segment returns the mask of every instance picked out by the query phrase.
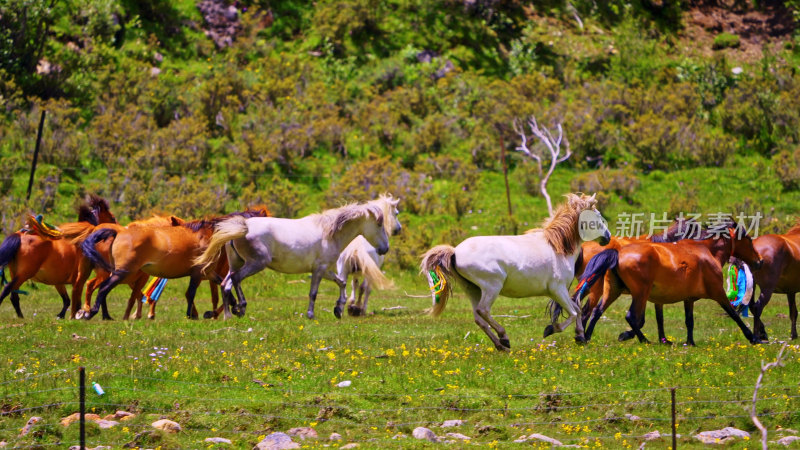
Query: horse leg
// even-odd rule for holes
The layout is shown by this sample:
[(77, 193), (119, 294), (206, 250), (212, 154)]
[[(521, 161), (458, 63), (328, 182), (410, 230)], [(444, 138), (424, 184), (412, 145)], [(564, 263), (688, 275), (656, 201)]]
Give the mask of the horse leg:
[(693, 337), (693, 331), (694, 323), (693, 314), (693, 310), (694, 300), (684, 300), (685, 319), (685, 323), (687, 331), (687, 337), (686, 344), (690, 346), (696, 346)]
[(194, 307), (194, 299), (196, 292), (201, 280), (200, 276), (192, 275), (190, 278), (190, 282), (185, 295), (187, 303), (187, 318), (192, 319), (198, 319), (197, 313)]
[(791, 324), (791, 339), (795, 339), (798, 337), (796, 325), (798, 313), (797, 308), (796, 301), (795, 297), (796, 293), (788, 293), (787, 297), (789, 308)]
[(76, 318), (77, 311), (78, 311), (83, 289), (91, 273), (92, 266), (84, 263), (80, 263), (78, 276), (76, 280), (73, 284), (72, 289), (70, 316), (72, 319)]
[(551, 296), (562, 309), (567, 312), (568, 318), (562, 323), (557, 323), (557, 317), (551, 317), (552, 323), (545, 330), (545, 337), (550, 334), (563, 331), (570, 324), (575, 320), (576, 331), (575, 340), (579, 343), (584, 343), (586, 342), (582, 316), (582, 309), (579, 304), (573, 302), (570, 297), (566, 286), (561, 285), (550, 288)]
[(232, 318), (230, 307), (232, 303), (233, 297), (232, 292), (231, 294), (232, 284), (230, 277), (230, 270), (224, 279), (220, 283), (222, 299), (223, 318), (228, 319)]
[[(618, 341), (623, 342), (634, 338), (636, 335), (632, 328), (621, 333), (618, 337)], [(639, 323), (639, 328), (643, 328), (645, 321), (645, 316), (643, 313)], [(657, 320), (658, 318), (660, 305), (655, 305), (654, 303), (654, 307), (656, 311)], [(632, 303), (628, 313), (633, 309), (633, 301)], [(660, 311), (662, 315), (663, 320), (663, 311)]]
[[(371, 293), (371, 287), (365, 278), (361, 283), (359, 287), (359, 303), (358, 301), (360, 311), (360, 315), (366, 315), (367, 311), (368, 299)], [(363, 305), (361, 302), (361, 297), (363, 293)]]
[(643, 318), (647, 301), (647, 295), (634, 295), (631, 307), (626, 315), (626, 320), (629, 324), (641, 343), (650, 343), (648, 339), (642, 334), (640, 323), (643, 323), (642, 317)]
[(13, 306), (18, 317), (19, 318), (23, 318), (23, 317), (20, 306), (20, 298), (18, 293), (16, 292), (12, 292), (10, 296), (10, 300)]
[(62, 300), (62, 310), (58, 313), (56, 317), (60, 319), (64, 319), (67, 309), (71, 306), (71, 302), (69, 297), (67, 294), (65, 286), (62, 284), (60, 284), (55, 286), (55, 287), (59, 294)]
[(606, 287), (604, 289), (604, 293), (603, 297), (592, 312), (591, 317), (585, 331), (585, 336), (587, 343), (591, 338), (595, 325), (607, 308), (621, 295), (622, 291), (619, 287), (610, 283), (606, 283)]
[(106, 298), (110, 291), (127, 276), (128, 272), (124, 271), (116, 271), (111, 276), (101, 283), (95, 303), (88, 313), (83, 316), (84, 319), (89, 320), (95, 316), (100, 310), (101, 306), (103, 307), (103, 319), (111, 320), (111, 318), (108, 314), (106, 303)]
[[(658, 330), (659, 338), (659, 342), (666, 345), (672, 345), (673, 343), (666, 338), (664, 326), (663, 305), (659, 304), (654, 304), (656, 319)], [(686, 302), (691, 302), (688, 300), (684, 302), (684, 306), (686, 309)], [(644, 323), (644, 317), (642, 317), (642, 326)]]
[(737, 324), (742, 331), (746, 339), (753, 344), (761, 343), (760, 339), (750, 330), (730, 304), (724, 292), (715, 298), (714, 299)]
[(337, 319), (341, 318), (344, 308), (346, 300), (346, 279), (339, 278), (336, 274), (332, 272), (328, 272), (326, 278), (328, 278), (335, 282), (338, 286), (340, 291), (339, 297), (334, 308), (334, 314)]
[(768, 338), (763, 321), (761, 320), (761, 316), (765, 307), (769, 302), (773, 293), (773, 289), (770, 287), (765, 288), (761, 286), (761, 291), (757, 302), (751, 302), (750, 304), (754, 319), (753, 332), (761, 341), (768, 341)]
[[(510, 342), (507, 336), (505, 336), (505, 331), (501, 326), (504, 336), (504, 340), (494, 334), (490, 325), (486, 318), (488, 314), (484, 314), (486, 307), (491, 307), (492, 299), (483, 291), (478, 286), (472, 285), (468, 285), (464, 287), (472, 304), (475, 323), (481, 328), (494, 344), (497, 350), (502, 351), (510, 350)], [(486, 301), (483, 299), (489, 299)]]
[(306, 315), (310, 320), (315, 318), (314, 310), (315, 302), (318, 292), (318, 288), (324, 273), (324, 269), (319, 269), (319, 268), (312, 273), (310, 286), (309, 297), (309, 302)]
[(83, 318), (83, 315), (88, 312), (91, 308), (91, 298), (94, 291), (98, 289), (101, 282), (100, 277), (98, 276), (89, 281), (86, 288), (84, 303), (83, 307), (78, 309), (75, 314), (75, 318), (79, 319)]
[[(353, 276), (352, 281), (352, 285), (351, 292), (348, 298), (347, 303), (347, 307), (348, 315), (353, 316), (359, 316), (359, 309), (356, 305), (356, 293), (358, 289), (358, 280), (357, 276)], [(360, 296), (359, 298), (359, 305), (360, 303)], [(345, 279), (347, 277), (341, 277)]]
[(203, 316), (205, 320), (206, 319), (217, 318), (220, 312), (218, 308), (219, 302), (219, 296), (218, 285), (215, 281), (209, 280), (210, 292), (211, 295), (212, 309), (211, 311), (206, 311)]

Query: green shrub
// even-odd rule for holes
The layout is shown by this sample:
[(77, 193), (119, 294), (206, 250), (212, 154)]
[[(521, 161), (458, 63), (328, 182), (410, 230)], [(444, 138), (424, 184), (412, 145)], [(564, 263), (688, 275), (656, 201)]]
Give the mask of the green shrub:
[(718, 50), (728, 48), (738, 48), (740, 45), (740, 36), (727, 32), (723, 32), (714, 37), (712, 47), (714, 50)]
[(615, 195), (629, 204), (633, 204), (633, 196), (635, 192), (641, 184), (639, 180), (631, 167), (627, 167), (623, 169), (602, 169), (578, 175), (571, 180), (570, 187), (573, 192), (581, 192), (589, 194), (597, 193), (598, 205), (598, 209), (603, 210), (610, 204), (611, 200)]
[(772, 167), (779, 179), (782, 185), (785, 190), (794, 190), (800, 188), (800, 147), (795, 147), (794, 151), (783, 150), (772, 158)]

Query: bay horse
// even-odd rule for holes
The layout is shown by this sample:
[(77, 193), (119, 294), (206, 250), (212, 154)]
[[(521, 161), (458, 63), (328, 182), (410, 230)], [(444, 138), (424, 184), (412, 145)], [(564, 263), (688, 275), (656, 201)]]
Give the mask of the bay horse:
[(625, 319), (641, 342), (649, 342), (641, 331), (641, 320), (647, 300), (659, 304), (684, 302), (688, 345), (695, 345), (693, 338), (693, 301), (706, 297), (717, 302), (741, 329), (746, 339), (752, 343), (760, 342), (747, 327), (729, 303), (723, 284), (722, 268), (732, 255), (737, 257), (756, 267), (760, 266), (761, 258), (754, 248), (752, 239), (733, 221), (729, 220), (723, 233), (714, 233), (706, 229), (701, 240), (683, 240), (672, 243), (632, 243), (618, 250), (608, 249), (593, 259), (599, 261), (587, 268), (587, 273), (605, 276), (603, 298), (593, 311), (585, 334), (590, 338), (596, 323), (608, 307), (625, 291), (632, 295), (632, 305)]
[(762, 340), (769, 339), (760, 315), (769, 302), (773, 293), (783, 293), (787, 295), (791, 324), (791, 340), (798, 337), (796, 324), (797, 318), (796, 293), (800, 292), (800, 220), (796, 225), (785, 234), (769, 234), (758, 237), (752, 242), (755, 248), (763, 258), (764, 262), (761, 268), (752, 271), (755, 283), (760, 289), (760, 294), (757, 302), (750, 302), (750, 307), (754, 317), (754, 333)]
[[(388, 288), (392, 284), (383, 274), (380, 269), (385, 259), (385, 255), (380, 255), (374, 247), (362, 236), (358, 236), (343, 250), (337, 261), (337, 276), (346, 282), (350, 274), (353, 274), (352, 290), (347, 302), (347, 309), (348, 315), (355, 316), (366, 314), (369, 297), (373, 286), (382, 289)], [(397, 206), (399, 199), (393, 199), (391, 195), (385, 195), (392, 213), (385, 216), (384, 224), (387, 234), (396, 235), (401, 231), (402, 227), (397, 217), (399, 213)], [(358, 271), (362, 275), (363, 281), (359, 283)]]
[[(234, 217), (218, 223), (206, 251), (195, 260), (195, 264), (207, 268), (215, 263), (224, 245), (230, 267), (222, 283), (225, 319), (230, 317), (229, 304), (235, 315), (244, 316), (247, 303), (240, 285), (242, 280), (266, 268), (288, 274), (311, 273), (308, 310), (306, 314), (309, 319), (314, 319), (314, 307), (319, 285), (323, 278), (333, 281), (339, 286), (340, 292), (334, 311), (335, 318), (341, 318), (345, 300), (345, 280), (340, 279), (335, 272), (337, 260), (341, 252), (352, 240), (361, 235), (382, 255), (389, 251), (388, 235), (384, 225), (385, 219), (394, 209), (384, 196), (366, 203), (352, 204), (297, 219), (273, 218), (254, 218)], [(231, 292), (235, 287), (238, 298), (238, 304), (233, 305)]]
[[(62, 309), (56, 316), (63, 319), (71, 302), (64, 285), (72, 284), (72, 298), (80, 298), (85, 280), (79, 280), (78, 275), (81, 269), (82, 257), (79, 249), (66, 239), (49, 237), (45, 235), (21, 230), (6, 237), (0, 247), (0, 268), (8, 266), (12, 278), (0, 293), (0, 304), (9, 295), (17, 316), (23, 319), (17, 291), (24, 282), (30, 279), (45, 284), (54, 286), (62, 299)], [(115, 223), (116, 219), (109, 209), (108, 201), (100, 197), (91, 194), (78, 209), (78, 222), (65, 224), (60, 226), (82, 229), (91, 228), (100, 223)]]
[[(210, 219), (197, 220), (174, 226), (154, 226), (130, 227), (120, 230), (108, 228), (96, 231), (86, 238), (82, 245), (83, 252), (92, 263), (111, 273), (111, 276), (100, 284), (95, 304), (83, 318), (89, 320), (102, 310), (104, 320), (111, 320), (106, 304), (106, 297), (113, 288), (132, 274), (141, 271), (149, 275), (170, 279), (186, 277), (190, 277), (189, 286), (185, 294), (187, 301), (187, 317), (196, 319), (197, 313), (194, 304), (194, 296), (201, 280), (206, 279), (218, 282), (221, 277), (215, 273), (204, 274), (192, 260), (205, 249), (216, 224), (232, 217), (256, 217), (268, 215), (266, 208), (254, 210), (248, 210)], [(97, 250), (97, 243), (105, 240), (114, 237), (111, 247), (111, 261), (107, 261)]]
[[(487, 335), (498, 350), (510, 350), (510, 341), (505, 330), (491, 315), (491, 306), (499, 295), (516, 298), (546, 295), (555, 300), (568, 314), (567, 320), (559, 324), (555, 315), (547, 330), (562, 332), (571, 322), (575, 321), (576, 341), (584, 342), (584, 334), (580, 308), (570, 300), (568, 289), (574, 275), (576, 262), (581, 253), (580, 241), (579, 218), (586, 214), (599, 225), (601, 245), (607, 244), (611, 237), (604, 220), (596, 208), (595, 196), (567, 194), (567, 201), (556, 210), (552, 217), (545, 220), (543, 228), (528, 230), (524, 235), (508, 236), (483, 236), (468, 238), (457, 246), (441, 245), (434, 247), (422, 256), (421, 271), (426, 274), (432, 291), (437, 290), (433, 297), (432, 315), (437, 316), (442, 313), (451, 294), (453, 281), (461, 285), (471, 300), (475, 322)], [(439, 279), (437, 284), (430, 272), (435, 273)]]
[[(669, 243), (702, 236), (703, 226), (693, 218), (688, 219), (677, 218), (663, 233), (633, 237), (612, 237), (611, 242), (603, 248), (594, 241), (582, 243), (582, 254), (576, 267), (576, 278), (580, 279), (573, 296), (573, 301), (580, 302), (584, 295), (588, 294), (588, 298), (582, 308), (582, 317), (586, 326), (592, 312), (602, 297), (604, 285), (604, 278), (602, 274), (594, 275), (594, 279), (589, 273), (585, 278), (583, 275), (592, 258), (604, 251), (610, 249), (618, 250), (624, 246), (632, 243), (641, 242)], [(663, 305), (654, 303), (654, 307), (659, 336), (659, 342), (668, 345), (673, 343), (666, 338), (663, 323)], [(618, 338), (619, 341), (626, 341), (636, 336), (632, 329), (621, 333)], [(552, 314), (560, 314), (560, 309), (556, 303), (552, 309)], [(645, 318), (643, 313), (639, 327), (644, 327)]]

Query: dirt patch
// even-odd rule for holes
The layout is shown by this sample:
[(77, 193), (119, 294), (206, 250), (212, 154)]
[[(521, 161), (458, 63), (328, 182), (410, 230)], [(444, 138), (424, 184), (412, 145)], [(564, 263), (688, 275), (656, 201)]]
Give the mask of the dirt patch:
[[(791, 39), (795, 24), (790, 10), (779, 1), (763, 1), (758, 9), (753, 8), (748, 1), (734, 0), (705, 0), (693, 2), (691, 8), (685, 13), (684, 20), (685, 28), (682, 34), (682, 45), (689, 51), (695, 51), (705, 56), (710, 56), (716, 52), (723, 52), (735, 60), (754, 61), (762, 57), (765, 45), (777, 49)], [(716, 51), (712, 49), (714, 38), (723, 31), (740, 36), (740, 47)]]

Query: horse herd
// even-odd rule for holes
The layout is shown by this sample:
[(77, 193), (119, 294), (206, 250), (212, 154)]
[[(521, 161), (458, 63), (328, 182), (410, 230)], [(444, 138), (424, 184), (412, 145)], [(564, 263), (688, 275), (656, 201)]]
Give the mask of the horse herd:
[[(693, 345), (693, 303), (702, 297), (716, 301), (741, 329), (745, 337), (754, 344), (768, 338), (760, 315), (774, 293), (788, 294), (792, 339), (797, 338), (795, 293), (800, 291), (800, 223), (784, 235), (765, 235), (752, 240), (737, 223), (729, 219), (690, 237), (688, 231), (699, 224), (677, 219), (663, 235), (630, 239), (612, 237), (596, 207), (595, 196), (567, 194), (565, 202), (540, 227), (515, 236), (480, 236), (467, 239), (457, 246), (439, 245), (422, 255), (421, 272), (427, 276), (432, 295), (431, 315), (442, 313), (455, 283), (461, 286), (472, 303), (474, 320), (500, 351), (510, 349), (510, 340), (504, 328), (491, 315), (491, 306), (499, 295), (517, 298), (543, 295), (551, 298), (551, 324), (544, 329), (545, 337), (574, 323), (577, 342), (587, 342), (604, 311), (623, 293), (629, 293), (633, 300), (626, 319), (632, 329), (620, 334), (620, 341), (637, 336), (641, 342), (648, 341), (642, 332), (646, 301), (654, 302), (660, 340), (665, 343), (662, 305), (684, 302), (688, 344)], [(174, 216), (158, 216), (121, 226), (116, 220), (105, 200), (92, 195), (79, 209), (78, 222), (62, 224), (53, 230), (34, 219), (25, 228), (8, 236), (0, 246), (0, 269), (8, 267), (10, 278), (0, 293), (0, 304), (8, 295), (20, 319), (19, 288), (30, 279), (55, 286), (63, 301), (60, 319), (71, 305), (70, 317), (90, 319), (101, 311), (103, 319), (111, 319), (106, 303), (109, 292), (122, 282), (130, 287), (131, 293), (123, 319), (141, 316), (143, 289), (150, 276), (191, 279), (186, 294), (188, 318), (199, 317), (193, 301), (200, 282), (207, 279), (211, 288), (212, 310), (205, 313), (205, 318), (244, 316), (247, 303), (241, 287), (242, 280), (266, 268), (290, 274), (311, 273), (307, 318), (313, 318), (318, 286), (323, 278), (335, 281), (340, 291), (333, 313), (340, 319), (345, 309), (348, 276), (355, 274), (347, 312), (354, 316), (366, 312), (370, 288), (391, 285), (380, 269), (389, 247), (389, 237), (401, 231), (396, 198), (384, 194), (375, 200), (340, 207), (297, 219), (274, 218), (264, 205), (209, 219), (186, 221)], [(733, 257), (752, 267), (754, 280), (761, 290), (758, 301), (749, 303), (754, 316), (754, 332), (750, 330), (730, 304), (725, 292), (722, 268)], [(601, 226), (595, 237), (601, 242), (583, 241), (579, 223), (588, 218)], [(568, 288), (577, 275), (580, 283), (571, 297)], [(149, 318), (155, 317), (155, 302), (150, 302)], [(92, 307), (90, 298), (96, 289), (98, 295)], [(85, 303), (79, 305), (86, 284)], [(73, 286), (71, 296), (65, 291), (68, 284)], [(218, 285), (222, 292), (222, 307), (219, 303)], [(567, 320), (558, 322), (563, 312)]]

